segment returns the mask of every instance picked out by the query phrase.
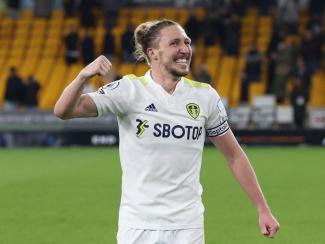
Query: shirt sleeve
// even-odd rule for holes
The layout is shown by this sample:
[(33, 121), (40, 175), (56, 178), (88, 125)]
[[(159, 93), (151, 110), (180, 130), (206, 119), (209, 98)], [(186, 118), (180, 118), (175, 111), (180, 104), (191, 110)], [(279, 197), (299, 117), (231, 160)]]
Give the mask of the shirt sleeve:
[(98, 113), (98, 117), (111, 113), (118, 115), (122, 115), (127, 113), (129, 105), (129, 92), (130, 94), (129, 85), (129, 81), (123, 77), (121, 80), (114, 81), (101, 87), (98, 91), (87, 94), (92, 98), (96, 105)]
[(229, 127), (227, 114), (224, 106), (220, 97), (216, 91), (216, 90), (211, 87), (210, 88), (210, 92), (211, 92), (209, 105), (208, 112), (209, 110), (208, 118), (205, 125), (207, 136), (212, 137), (218, 136), (222, 135), (228, 131), (230, 127)]

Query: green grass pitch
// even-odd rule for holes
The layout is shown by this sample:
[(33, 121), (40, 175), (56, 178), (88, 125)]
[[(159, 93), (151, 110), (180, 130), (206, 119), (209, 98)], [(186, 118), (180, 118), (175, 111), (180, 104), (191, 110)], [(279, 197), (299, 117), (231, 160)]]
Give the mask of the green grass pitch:
[[(121, 173), (117, 148), (64, 148), (60, 149), (0, 149), (0, 244), (105, 244), (116, 243), (117, 218), (120, 194)], [(204, 189), (203, 197), (206, 209), (205, 220), (206, 244), (262, 244), (266, 243), (287, 244), (325, 244), (323, 231), (325, 224), (325, 149), (320, 147), (249, 147), (245, 149), (254, 167), (268, 201), (281, 224), (281, 229), (274, 241), (261, 236), (258, 228), (256, 211), (230, 173), (222, 156), (212, 147), (207, 147), (204, 154), (201, 178)]]

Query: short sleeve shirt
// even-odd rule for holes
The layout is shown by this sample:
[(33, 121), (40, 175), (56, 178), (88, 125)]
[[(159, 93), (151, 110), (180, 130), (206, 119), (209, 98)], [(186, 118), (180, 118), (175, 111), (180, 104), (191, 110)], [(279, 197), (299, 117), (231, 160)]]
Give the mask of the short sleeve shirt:
[(199, 180), (203, 148), (205, 136), (221, 136), (229, 130), (226, 112), (219, 95), (210, 85), (183, 78), (177, 83), (175, 91), (171, 94), (167, 93), (159, 84), (154, 81), (148, 71), (145, 76), (139, 77), (132, 75), (128, 75), (119, 80), (104, 86), (96, 92), (89, 94), (96, 104), (99, 117), (108, 113), (114, 113), (118, 117), (120, 144), (119, 148), (122, 171), (122, 191), (119, 218), (119, 225), (133, 228), (148, 229), (158, 229), (165, 230), (203, 227), (203, 217), (204, 209), (201, 198), (202, 188)]

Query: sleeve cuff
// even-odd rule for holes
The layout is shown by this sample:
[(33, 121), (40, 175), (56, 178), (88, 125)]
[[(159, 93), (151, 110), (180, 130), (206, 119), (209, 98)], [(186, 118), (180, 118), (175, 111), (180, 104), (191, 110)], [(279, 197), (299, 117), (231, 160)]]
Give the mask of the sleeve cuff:
[(89, 93), (86, 95), (90, 95), (89, 96), (94, 102), (96, 106), (97, 110), (97, 117), (103, 116), (102, 115), (101, 110), (99, 108), (99, 104), (96, 98), (97, 94), (95, 92), (93, 93)]

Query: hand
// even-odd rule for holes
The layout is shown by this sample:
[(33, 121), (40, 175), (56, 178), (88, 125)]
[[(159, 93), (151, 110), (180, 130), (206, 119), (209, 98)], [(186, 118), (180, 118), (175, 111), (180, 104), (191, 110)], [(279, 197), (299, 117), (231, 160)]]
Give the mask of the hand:
[(259, 216), (259, 223), (261, 230), (262, 234), (270, 238), (274, 238), (275, 234), (276, 234), (280, 227), (280, 225), (271, 213), (261, 213)]
[(101, 55), (100, 56), (96, 58), (93, 62), (89, 64), (80, 71), (79, 76), (82, 78), (87, 80), (91, 78), (96, 75), (100, 75), (104, 77), (107, 76), (108, 72), (110, 69), (112, 65), (111, 63), (105, 56)]

